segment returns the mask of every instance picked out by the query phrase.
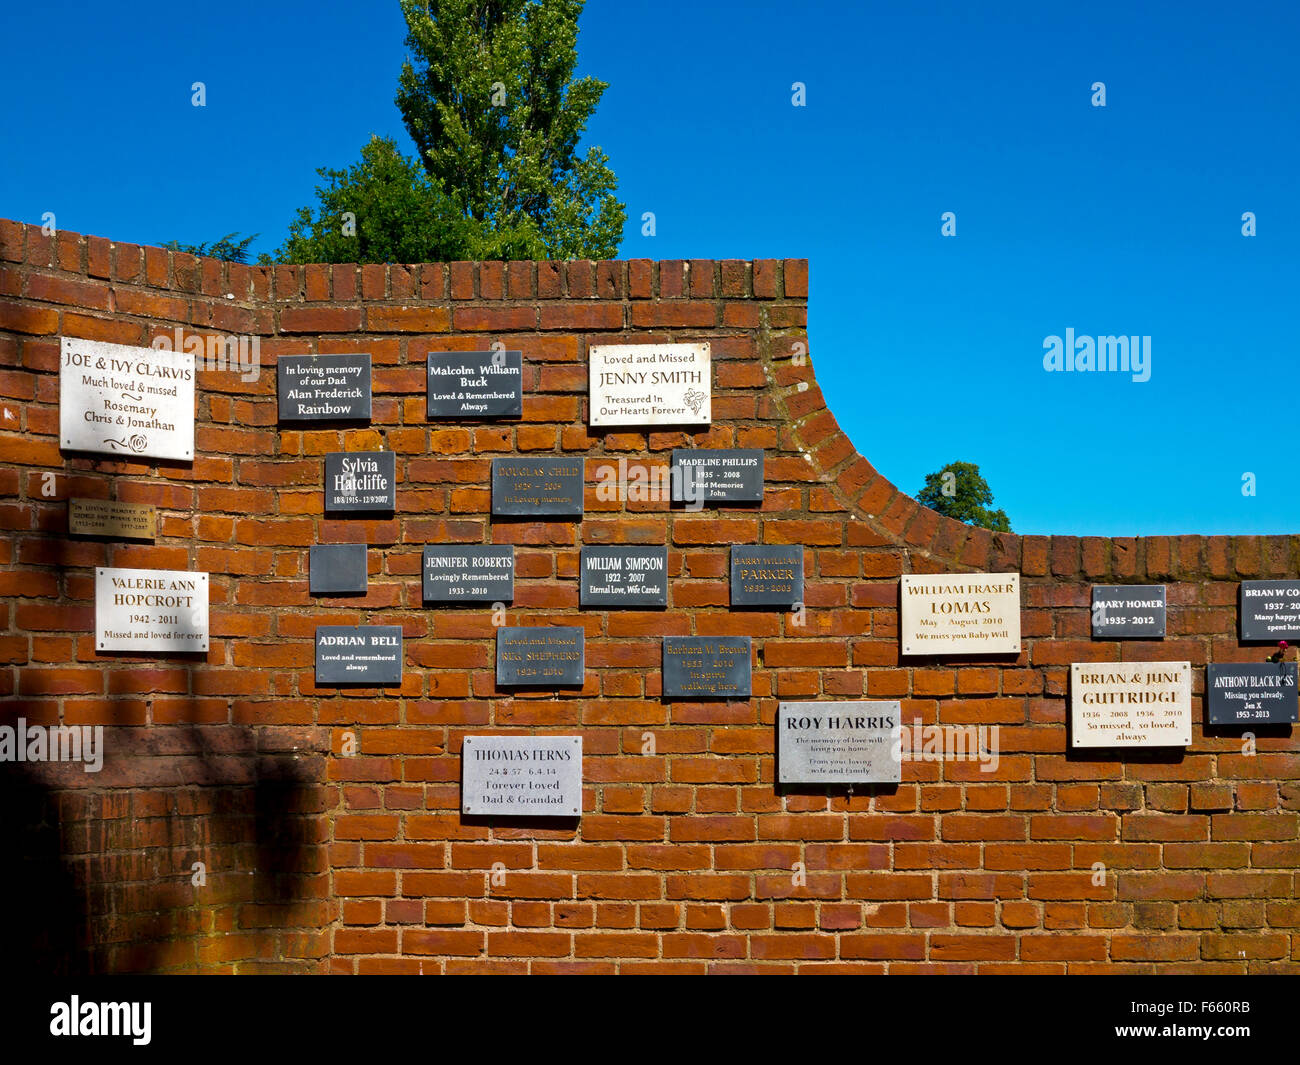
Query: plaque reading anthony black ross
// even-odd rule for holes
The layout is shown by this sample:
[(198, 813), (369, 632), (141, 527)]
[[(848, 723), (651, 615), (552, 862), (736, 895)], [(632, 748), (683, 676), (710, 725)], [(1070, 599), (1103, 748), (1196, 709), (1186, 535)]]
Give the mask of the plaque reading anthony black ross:
[(574, 458), (493, 458), (492, 463), (492, 514), (506, 516), (552, 515), (581, 517), (583, 510), (583, 460)]
[(466, 815), (553, 816), (579, 817), (582, 810), (582, 737), (573, 736), (466, 736), (462, 748), (462, 813)]
[(1092, 585), (1092, 637), (1097, 638), (1164, 638), (1166, 631), (1166, 585)]
[(667, 591), (667, 547), (590, 546), (582, 548), (580, 571), (580, 605), (614, 607), (666, 607)]
[(584, 629), (580, 627), (556, 627), (527, 626), (499, 628), (496, 647), (496, 679), (499, 686), (581, 687), (584, 683)]
[(731, 547), (730, 600), (732, 605), (767, 605), (794, 606), (803, 600), (803, 550), (799, 545), (781, 546), (736, 546)]
[(477, 418), (499, 416), (520, 416), (522, 412), (522, 353), (518, 351), (477, 351), (473, 352), (430, 352), (427, 358), (427, 410), (429, 418)]
[(423, 564), (422, 593), (424, 602), (509, 602), (513, 600), (514, 546), (452, 545), (430, 546), (423, 548)]
[(663, 648), (662, 684), (664, 698), (694, 699), (748, 697), (752, 689), (751, 662), (751, 637), (664, 637)]
[(281, 356), (277, 361), (278, 411), (280, 421), (347, 420), (370, 420), (372, 405), (371, 358), (369, 352), (351, 355)]
[(1241, 640), (1246, 641), (1261, 641), (1300, 640), (1300, 577), (1285, 580), (1243, 581), (1240, 587)]
[(325, 512), (394, 512), (396, 505), (395, 453), (391, 451), (367, 452), (329, 453), (325, 459)]
[(779, 704), (776, 720), (778, 735), (778, 778), (780, 783), (843, 783), (866, 782), (897, 783), (901, 781), (900, 727), (901, 721), (900, 703), (896, 701), (847, 701), (843, 702), (783, 702)]
[(760, 449), (674, 449), (671, 457), (670, 482), (673, 502), (762, 502), (764, 494), (764, 452)]
[(1300, 703), (1297, 686), (1297, 664), (1293, 662), (1261, 663), (1213, 664), (1207, 666), (1206, 700), (1208, 723), (1214, 724), (1300, 723)]
[(317, 685), (357, 684), (371, 686), (399, 686), (402, 679), (402, 626), (318, 626), (316, 630), (315, 673)]

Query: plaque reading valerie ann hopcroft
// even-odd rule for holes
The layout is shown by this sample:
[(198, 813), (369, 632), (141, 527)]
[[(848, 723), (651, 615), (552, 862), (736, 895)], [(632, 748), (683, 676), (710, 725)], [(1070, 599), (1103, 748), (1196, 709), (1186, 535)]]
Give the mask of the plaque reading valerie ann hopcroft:
[(315, 657), (315, 681), (318, 686), (333, 685), (399, 686), (402, 681), (402, 626), (318, 626), (316, 630)]
[(325, 355), (281, 356), (277, 361), (278, 416), (281, 421), (349, 420), (370, 420), (372, 404), (371, 356), (368, 352), (350, 355)]
[(553, 816), (578, 817), (582, 809), (582, 738), (577, 736), (466, 736), (462, 746), (462, 813), (466, 815)]
[(749, 697), (752, 691), (752, 670), (751, 637), (729, 636), (710, 637), (665, 637), (663, 643), (662, 687), (664, 698), (691, 699)]
[(1206, 688), (1207, 719), (1210, 724), (1300, 723), (1300, 705), (1297, 686), (1297, 662), (1208, 664)]
[(325, 512), (393, 512), (396, 507), (395, 453), (391, 451), (330, 453), (325, 456)]
[(553, 515), (571, 517), (582, 517), (584, 461), (574, 458), (493, 458), (491, 475), (492, 514), (506, 516)]
[(422, 597), (424, 602), (509, 602), (513, 600), (514, 546), (452, 545), (431, 545), (424, 548), (422, 566)]
[(1240, 586), (1241, 640), (1246, 641), (1300, 641), (1300, 578), (1284, 580), (1243, 581)]
[(1185, 746), (1191, 743), (1191, 667), (1189, 662), (1106, 662), (1102, 663), (1076, 663), (1071, 665), (1071, 728), (1074, 747), (1159, 746)]
[(580, 606), (628, 607), (666, 607), (667, 591), (667, 547), (586, 546), (582, 548), (580, 558)]
[(1020, 606), (1019, 573), (904, 575), (901, 579), (901, 605), (902, 653), (908, 655), (1007, 653), (1020, 651)]
[(759, 546), (732, 545), (730, 556), (730, 601), (733, 606), (767, 605), (776, 606), (795, 606), (803, 601), (803, 548), (797, 545)]
[(1092, 637), (1097, 638), (1144, 638), (1163, 639), (1166, 631), (1166, 585), (1092, 585)]
[(637, 425), (711, 425), (711, 376), (709, 344), (641, 344), (591, 346), (589, 350), (589, 425), (596, 426)]
[(581, 687), (584, 683), (584, 629), (580, 627), (558, 627), (527, 626), (523, 627), (502, 627), (497, 630), (496, 657), (496, 681), (499, 686), (548, 686)]
[(781, 702), (776, 716), (778, 767), (778, 782), (783, 783), (899, 783), (901, 779), (901, 710), (899, 701), (846, 701), (842, 702)]
[(429, 352), (427, 359), (427, 413), (429, 418), (478, 418), (498, 416), (520, 416), (522, 412), (522, 353), (518, 351), (478, 351), (474, 352)]
[(96, 649), (100, 651), (129, 651), (197, 652), (209, 650), (208, 614), (209, 596), (209, 574), (203, 572), (96, 567), (95, 585)]

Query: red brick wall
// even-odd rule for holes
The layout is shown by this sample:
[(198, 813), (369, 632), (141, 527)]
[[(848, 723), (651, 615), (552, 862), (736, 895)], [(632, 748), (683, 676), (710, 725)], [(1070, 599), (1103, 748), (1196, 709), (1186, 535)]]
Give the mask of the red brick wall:
[[(1300, 537), (1023, 538), (963, 527), (920, 507), (874, 470), (840, 431), (797, 345), (806, 344), (807, 262), (796, 260), (247, 267), (0, 221), (0, 618), (2, 718), (111, 725), (103, 773), (66, 766), (0, 765), (6, 825), (0, 832), (0, 891), (46, 905), (46, 931), (15, 931), (8, 957), (29, 951), (38, 970), (286, 970), (349, 972), (825, 970), (1085, 971), (1093, 968), (1249, 972), (1298, 968), (1300, 748), (1288, 727), (1260, 728), (1257, 755), (1243, 755), (1240, 731), (1204, 732), (1198, 669), (1189, 749), (1066, 756), (1066, 676), (1071, 661), (1262, 659), (1235, 639), (1237, 581), (1300, 572)], [(141, 344), (174, 328), (260, 336), (262, 377), (201, 371), (193, 467), (66, 458), (57, 448), (59, 335)], [(905, 721), (999, 724), (1001, 763), (991, 775), (972, 763), (905, 763), (900, 787), (781, 794), (773, 785), (773, 719), (778, 699), (901, 698)], [(500, 694), (494, 685), (490, 611), (422, 607), (420, 548), (433, 542), (516, 543), (518, 580), (508, 623), (581, 623), (587, 631), (587, 679), (581, 693)], [(461, 736), (480, 729), (582, 733), (586, 810), (575, 828), (462, 825), (457, 784)], [(586, 351), (590, 342), (710, 340), (716, 367), (713, 428), (697, 433), (586, 430)], [(1022, 572), (1024, 649), (1018, 659), (899, 661), (898, 575), (951, 569)], [(92, 635), (94, 565), (210, 571), (212, 648), (206, 657), (96, 655)], [(595, 467), (619, 458), (665, 464), (672, 446), (764, 447), (766, 502), (694, 512), (596, 498)], [(274, 358), (287, 353), (371, 351), (375, 410), (370, 427), (323, 432), (276, 426)], [(523, 420), (430, 424), (425, 416), (423, 355), (431, 349), (480, 349), (497, 340), (525, 352)], [(489, 458), (513, 453), (587, 456), (586, 517), (579, 523), (490, 520)], [(659, 700), (661, 635), (750, 634), (755, 648), (753, 699), (703, 705)], [(578, 610), (576, 567), (581, 543), (667, 543), (672, 577), (668, 612)], [(407, 659), (402, 691), (325, 691), (313, 687), (314, 626), (366, 622), (402, 625)], [(757, 541), (805, 546), (807, 625), (784, 613), (727, 609), (726, 546)], [(398, 511), (391, 521), (326, 520), (321, 511), (324, 452), (382, 447), (398, 453)], [(1091, 582), (1168, 582), (1169, 638), (1156, 644), (1095, 642), (1088, 637)], [(73, 494), (156, 504), (161, 518), (155, 545), (67, 539), (65, 500)], [(360, 602), (308, 596), (307, 546), (353, 539), (370, 543), (370, 594)], [(863, 393), (842, 401), (885, 406), (863, 367)], [(350, 731), (361, 753), (339, 755)]]

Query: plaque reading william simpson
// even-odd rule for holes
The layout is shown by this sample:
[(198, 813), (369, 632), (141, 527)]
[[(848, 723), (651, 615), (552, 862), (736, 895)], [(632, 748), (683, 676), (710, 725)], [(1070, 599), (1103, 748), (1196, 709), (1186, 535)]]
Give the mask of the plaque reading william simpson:
[(641, 344), (591, 346), (589, 350), (589, 424), (595, 426), (636, 425), (711, 425), (711, 372), (709, 344)]
[(209, 582), (207, 572), (197, 572), (96, 567), (95, 585), (96, 649), (102, 651), (206, 652), (209, 648), (208, 616)]
[(901, 779), (901, 707), (899, 701), (846, 701), (842, 702), (781, 702), (775, 719), (778, 736), (778, 780), (782, 783), (898, 783)]
[(575, 736), (467, 736), (462, 745), (462, 813), (466, 815), (552, 816), (579, 817), (582, 810), (582, 738)]
[(1021, 647), (1019, 573), (906, 575), (901, 578), (901, 605), (902, 653), (906, 655), (1018, 653)]
[(499, 627), (496, 646), (496, 679), (499, 686), (516, 686), (581, 687), (584, 682), (584, 628), (567, 626)]
[(1191, 743), (1191, 667), (1189, 662), (1129, 662), (1125, 663), (1076, 663), (1071, 665), (1071, 721), (1074, 747), (1159, 746), (1185, 746)]

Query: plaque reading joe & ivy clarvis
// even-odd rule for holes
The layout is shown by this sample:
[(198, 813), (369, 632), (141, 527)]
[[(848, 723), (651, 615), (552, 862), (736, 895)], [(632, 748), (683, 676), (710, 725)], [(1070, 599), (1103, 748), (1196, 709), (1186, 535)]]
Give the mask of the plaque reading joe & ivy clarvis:
[(492, 514), (504, 516), (552, 515), (566, 517), (581, 517), (583, 510), (584, 462), (577, 458), (493, 458), (492, 463)]
[(209, 650), (208, 612), (209, 600), (209, 574), (204, 572), (96, 567), (95, 581), (96, 651), (125, 651), (200, 652)]
[(315, 682), (317, 686), (332, 685), (359, 685), (375, 687), (398, 687), (402, 681), (402, 665), (403, 634), (401, 626), (318, 626), (316, 630), (315, 653)]
[(473, 602), (512, 602), (514, 594), (514, 547), (493, 545), (429, 545), (424, 548), (422, 562), (422, 597), (424, 602), (460, 603)]
[(1192, 742), (1190, 662), (1173, 662), (1075, 663), (1071, 665), (1071, 726), (1073, 747), (1161, 746), (1186, 746)]
[(372, 405), (372, 366), (370, 353), (345, 355), (322, 355), (280, 356), (277, 360), (278, 417), (280, 421), (370, 420)]
[(776, 716), (778, 777), (780, 783), (834, 784), (839, 783), (899, 783), (901, 779), (901, 704), (897, 701), (836, 701), (832, 702), (780, 702)]
[(367, 546), (362, 544), (311, 545), (309, 552), (309, 590), (311, 595), (352, 595), (367, 593), (368, 586)]
[(391, 451), (328, 453), (325, 458), (325, 513), (354, 512), (392, 513), (396, 507), (396, 478), (395, 453)]
[(1097, 638), (1140, 638), (1163, 639), (1166, 631), (1166, 585), (1092, 585), (1092, 637)]
[(752, 669), (751, 636), (670, 637), (663, 639), (662, 691), (665, 699), (692, 699), (749, 697), (752, 692)]
[(1240, 587), (1240, 624), (1242, 641), (1300, 641), (1300, 577), (1283, 580), (1242, 581)]
[(760, 449), (673, 449), (671, 458), (670, 481), (673, 502), (762, 502), (764, 495), (764, 452)]
[(593, 345), (589, 350), (589, 425), (596, 426), (641, 425), (711, 425), (711, 373), (709, 344), (641, 344)]
[(1211, 664), (1207, 666), (1206, 699), (1207, 717), (1209, 724), (1264, 724), (1300, 722), (1300, 703), (1297, 686), (1297, 662), (1281, 662)]
[(906, 655), (961, 654), (994, 654), (1019, 652), (1021, 635), (1019, 573), (1001, 573), (904, 575), (900, 580), (902, 653)]
[(559, 626), (522, 626), (518, 627), (502, 627), (497, 630), (496, 653), (496, 682), (501, 687), (520, 686), (581, 687), (584, 683), (584, 654), (585, 632), (581, 627)]
[(578, 736), (484, 736), (465, 736), (462, 746), (462, 814), (467, 815), (542, 816), (580, 817), (582, 810), (582, 738)]
[(580, 606), (626, 607), (662, 607), (667, 605), (667, 547), (605, 546), (583, 546), (580, 558)]
[(730, 555), (730, 601), (733, 606), (767, 605), (774, 606), (795, 606), (803, 601), (803, 548), (797, 545), (757, 546), (751, 545), (732, 545)]
[(427, 357), (427, 412), (429, 419), (457, 418), (517, 417), (522, 414), (522, 353), (518, 351), (476, 351), (472, 352), (430, 352)]

